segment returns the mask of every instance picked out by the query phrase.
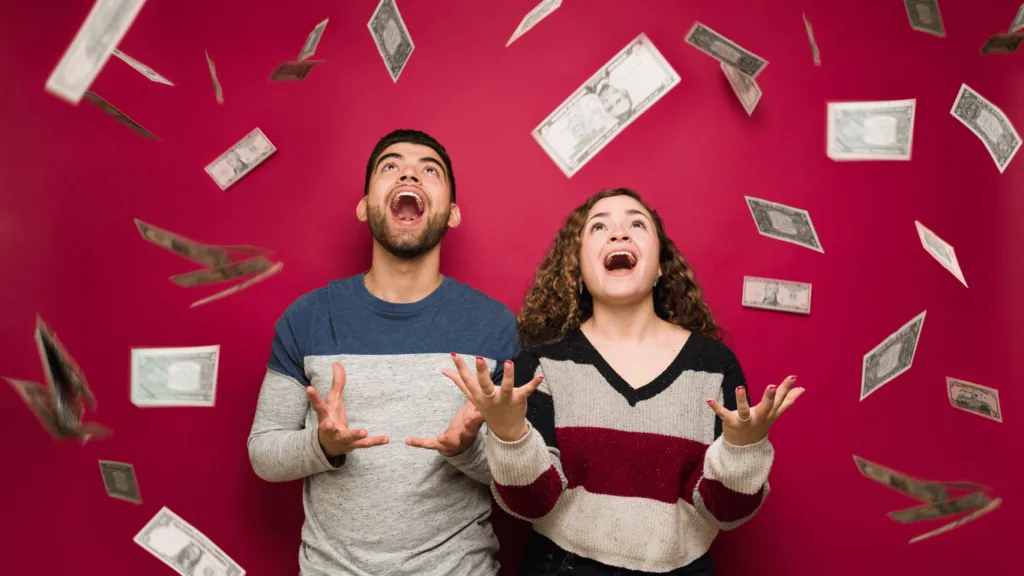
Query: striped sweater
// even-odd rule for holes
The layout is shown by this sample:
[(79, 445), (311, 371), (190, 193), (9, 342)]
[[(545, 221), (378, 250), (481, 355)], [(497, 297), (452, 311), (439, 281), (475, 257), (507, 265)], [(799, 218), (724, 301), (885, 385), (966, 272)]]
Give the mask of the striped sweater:
[(508, 443), (488, 434), (486, 450), (492, 473), (492, 492), (502, 509), (532, 523), (535, 530), (569, 552), (617, 567), (650, 572), (666, 572), (689, 564), (707, 552), (718, 531), (733, 529), (752, 518), (769, 492), (767, 478), (775, 453), (768, 438), (744, 447), (727, 444), (721, 436), (722, 422), (704, 402), (710, 396), (732, 411), (736, 409), (735, 387), (745, 385), (744, 375), (732, 351), (716, 339), (693, 333), (664, 373), (636, 390), (616, 373), (578, 329), (565, 340), (528, 349), (515, 358), (515, 386), (521, 386), (542, 373), (545, 379), (529, 399), (527, 416), (530, 430), (522, 439)]

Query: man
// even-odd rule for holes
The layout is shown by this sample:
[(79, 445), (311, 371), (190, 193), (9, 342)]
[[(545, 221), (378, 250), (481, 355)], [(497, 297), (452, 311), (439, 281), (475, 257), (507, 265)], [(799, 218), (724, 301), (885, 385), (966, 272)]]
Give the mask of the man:
[(451, 161), (441, 144), (423, 132), (401, 129), (381, 138), (369, 158), (363, 199), (357, 204), (357, 219), (368, 223), (374, 240), (370, 271), (328, 284), (297, 299), (279, 319), (248, 445), (250, 462), (259, 477), (274, 482), (304, 479), (303, 500), (305, 515), (299, 561), (302, 576), (494, 576), (497, 572), (497, 543), (490, 526), (490, 474), (484, 451), (483, 419), (441, 370), (454, 368), (451, 353), (457, 353), (480, 370), (500, 371), (503, 361), (518, 354), (519, 344), (514, 315), (502, 304), (439, 273), (440, 243), (447, 229), (460, 225)]

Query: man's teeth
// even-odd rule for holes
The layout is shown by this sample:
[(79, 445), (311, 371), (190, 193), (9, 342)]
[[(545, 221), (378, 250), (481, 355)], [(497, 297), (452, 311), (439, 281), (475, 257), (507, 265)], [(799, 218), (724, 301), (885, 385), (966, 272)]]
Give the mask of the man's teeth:
[(417, 205), (418, 210), (421, 212), (423, 211), (423, 204), (421, 198), (416, 194), (411, 192), (403, 191), (396, 195), (393, 200), (393, 207), (397, 207), (399, 200), (404, 197), (410, 197), (414, 199)]

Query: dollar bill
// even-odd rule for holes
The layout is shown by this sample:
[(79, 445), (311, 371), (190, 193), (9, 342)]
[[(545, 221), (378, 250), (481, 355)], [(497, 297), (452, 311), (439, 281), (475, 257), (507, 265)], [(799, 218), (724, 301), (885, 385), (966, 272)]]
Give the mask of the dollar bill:
[(962, 85), (950, 113), (974, 133), (984, 144), (1002, 174), (1021, 146), (1021, 139), (1004, 112), (965, 84)]
[(836, 161), (861, 160), (898, 160), (907, 161), (911, 159), (916, 103), (916, 98), (896, 101), (848, 102), (830, 102), (827, 106), (827, 156)]
[(947, 389), (950, 405), (955, 408), (981, 416), (1001, 423), (1003, 421), (998, 390), (996, 389), (946, 376)]
[(904, 0), (910, 23), (912, 29), (934, 35), (940, 37), (945, 37), (946, 35), (938, 4), (938, 0)]
[(216, 72), (215, 64), (209, 55), (208, 51), (204, 51), (210, 75), (215, 91), (215, 98), (218, 104), (223, 104), (224, 102), (223, 91)]
[(94, 92), (89, 91), (84, 95), (84, 99), (93, 104), (99, 108), (119, 122), (135, 132), (148, 139), (159, 141), (160, 139), (108, 102)]
[(1024, 36), (1013, 34), (999, 34), (988, 38), (981, 49), (981, 54), (1002, 53), (1009, 53), (1017, 51), (1022, 41), (1024, 41)]
[(591, 77), (533, 130), (532, 135), (567, 177), (571, 177), (621, 132), (680, 82), (680, 78), (645, 34), (640, 34)]
[(243, 576), (247, 573), (206, 536), (165, 506), (147, 523), (132, 540), (182, 576)]
[(283, 267), (283, 262), (278, 262), (266, 270), (238, 284), (217, 293), (194, 302), (189, 307), (194, 308), (226, 297), (232, 295), (261, 282), (280, 272)]
[(144, 4), (146, 0), (97, 0), (69, 46), (47, 80), (45, 87), (46, 91), (76, 106), (90, 87), (131, 25)]
[(760, 74), (768, 64), (766, 60), (752, 53), (699, 22), (696, 22), (687, 33), (685, 41), (719, 61), (735, 68), (742, 73), (752, 78)]
[(111, 435), (112, 431), (106, 426), (93, 422), (84, 422), (78, 426), (70, 425), (57, 419), (53, 389), (36, 382), (15, 379), (5, 378), (19, 396), (43, 426), (46, 431), (55, 439), (72, 439), (77, 440), (84, 444), (91, 438), (103, 438)]
[(309, 34), (298, 56), (297, 60), (301, 61), (307, 59), (315, 53), (329, 19), (330, 18), (325, 18), (324, 20), (317, 24)]
[(173, 83), (146, 65), (117, 49), (113, 49), (113, 55), (121, 60), (139, 72), (152, 81), (174, 87)]
[(919, 501), (930, 503), (947, 501), (948, 495), (945, 487), (938, 483), (925, 481), (867, 460), (856, 455), (852, 456), (858, 469), (863, 476)]
[(542, 0), (539, 4), (532, 9), (522, 20), (505, 45), (506, 48), (519, 38), (530, 30), (554, 11), (561, 6), (563, 0)]
[(984, 516), (1000, 507), (1002, 500), (1001, 498), (995, 498), (979, 509), (971, 513), (945, 525), (939, 527), (933, 530), (910, 539), (908, 543), (912, 544), (948, 532)]
[(393, 81), (397, 83), (398, 79), (411, 56), (414, 49), (414, 44), (394, 0), (381, 0), (372, 15), (368, 26), (376, 46)]
[(273, 155), (277, 150), (258, 126), (245, 136), (205, 168), (206, 171), (222, 190), (226, 190)]
[(271, 267), (271, 262), (263, 256), (258, 256), (238, 261), (222, 266), (175, 275), (170, 277), (171, 282), (183, 287), (191, 287), (222, 282), (256, 273), (261, 272)]
[(914, 222), (923, 247), (934, 258), (945, 268), (951, 273), (966, 287), (967, 285), (962, 271), (956, 256), (954, 248), (929, 229), (918, 221)]
[(96, 401), (82, 371), (63, 345), (41, 317), (37, 316), (34, 335), (46, 381), (54, 395), (54, 414), (62, 427), (74, 429), (81, 426), (83, 416), (87, 407), (91, 410), (95, 409)]
[(131, 402), (138, 407), (165, 407), (174, 406), (213, 407), (215, 402), (220, 346), (173, 348), (133, 348), (131, 363)]
[(802, 12), (803, 19), (805, 26), (805, 28), (812, 51), (812, 56), (815, 66), (821, 67), (820, 52), (815, 40), (811, 24), (804, 13)]
[(811, 284), (791, 281), (756, 277), (743, 276), (742, 305), (747, 307), (801, 314), (810, 314), (811, 290)]
[(221, 247), (203, 244), (149, 224), (136, 218), (134, 221), (140, 233), (145, 240), (197, 263), (215, 267), (220, 267), (228, 264), (230, 257), (228, 251)]
[(758, 230), (761, 235), (802, 246), (821, 253), (824, 252), (817, 235), (808, 212), (804, 210), (745, 195), (745, 199), (754, 219)]
[(1016, 33), (1024, 29), (1024, 3), (1018, 10), (1012, 23), (1009, 30), (1010, 33)]
[(932, 520), (951, 516), (978, 509), (992, 500), (982, 492), (976, 492), (965, 496), (950, 500), (931, 503), (888, 513), (889, 518), (897, 522), (904, 524)]
[(741, 73), (734, 68), (724, 63), (721, 63), (721, 68), (730, 85), (741, 104), (750, 117), (762, 96), (762, 91), (754, 79)]
[(269, 80), (270, 82), (293, 81), (300, 81), (305, 79), (309, 74), (313, 68), (323, 62), (323, 60), (303, 60), (305, 61), (286, 62), (279, 65), (273, 72)]
[(126, 463), (104, 460), (99, 460), (99, 466), (106, 491), (108, 496), (137, 504), (142, 503), (137, 477), (133, 465)]
[(919, 341), (925, 318), (926, 310), (910, 320), (864, 356), (863, 363), (860, 402), (884, 385), (910, 369)]

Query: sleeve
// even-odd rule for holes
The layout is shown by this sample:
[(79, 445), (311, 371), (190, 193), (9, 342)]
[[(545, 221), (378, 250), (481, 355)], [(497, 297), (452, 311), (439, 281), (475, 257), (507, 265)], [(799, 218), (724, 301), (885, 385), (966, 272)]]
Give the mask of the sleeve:
[[(698, 513), (721, 530), (731, 530), (749, 521), (761, 507), (770, 490), (767, 480), (774, 456), (774, 449), (767, 437), (752, 445), (738, 446), (727, 443), (721, 433), (723, 424), (716, 415), (715, 422), (715, 439), (705, 452), (702, 463), (683, 481), (682, 497), (697, 509)], [(723, 381), (723, 406), (729, 410), (737, 410), (736, 387), (743, 386), (746, 390), (746, 382), (740, 365), (733, 355), (726, 365)]]
[[(446, 458), (448, 462), (470, 477), (482, 484), (489, 484), (492, 480), (491, 471), (485, 448), (488, 431), (485, 423), (479, 432), (473, 444), (462, 453)], [(499, 386), (503, 376), (505, 360), (512, 359), (518, 355), (520, 350), (520, 340), (515, 317), (509, 312), (508, 319), (503, 326), (500, 352), (495, 359), (495, 367), (491, 375), (492, 381)]]
[[(543, 382), (528, 399), (527, 414), (528, 430), (523, 438), (507, 443), (492, 435), (488, 435), (486, 447), (493, 478), (492, 483), (492, 493), (501, 508), (515, 517), (529, 521), (539, 520), (553, 510), (558, 499), (568, 485), (562, 467), (555, 432), (554, 406), (550, 387), (547, 382)], [(528, 352), (522, 352), (515, 360), (515, 383), (517, 387), (524, 385), (538, 375), (542, 375), (542, 369), (537, 359)]]
[(310, 422), (310, 408), (305, 389), (309, 384), (302, 368), (302, 354), (293, 329), (289, 310), (276, 324), (270, 360), (260, 391), (254, 421), (247, 442), (249, 458), (254, 471), (262, 479), (272, 482), (290, 481), (339, 468), (344, 462), (344, 455), (329, 459), (324, 453), (319, 442), (315, 418)]

